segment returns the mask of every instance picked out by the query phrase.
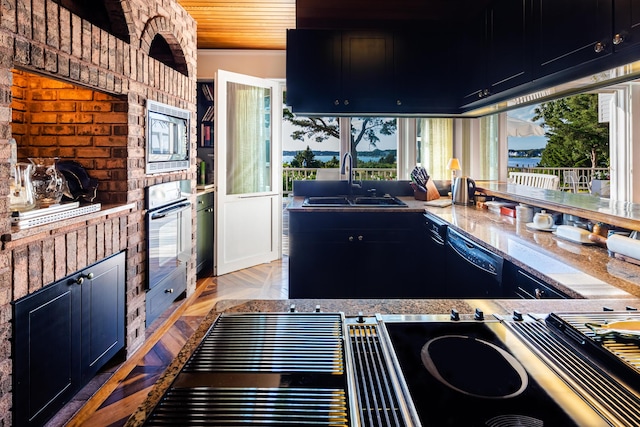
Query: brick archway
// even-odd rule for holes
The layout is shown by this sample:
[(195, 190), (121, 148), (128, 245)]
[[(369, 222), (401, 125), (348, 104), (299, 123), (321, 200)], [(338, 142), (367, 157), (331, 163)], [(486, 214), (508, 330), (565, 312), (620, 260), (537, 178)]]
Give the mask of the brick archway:
[[(166, 17), (158, 16), (149, 20), (146, 24), (141, 37), (140, 46), (141, 50), (147, 53), (152, 57), (159, 60), (179, 72), (187, 76), (191, 74), (184, 54), (183, 43), (173, 34), (171, 25)], [(162, 40), (168, 47), (169, 52), (164, 55), (158, 55), (157, 52), (152, 52), (155, 43), (158, 43), (157, 36), (161, 36)], [(166, 58), (168, 54), (172, 58)]]

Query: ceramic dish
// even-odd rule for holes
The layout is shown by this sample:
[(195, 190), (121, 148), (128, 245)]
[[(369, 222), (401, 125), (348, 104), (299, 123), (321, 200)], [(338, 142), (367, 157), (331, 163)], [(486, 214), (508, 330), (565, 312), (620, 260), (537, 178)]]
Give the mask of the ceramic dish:
[(582, 241), (569, 238), (570, 237), (562, 236), (558, 235), (556, 231), (555, 231), (551, 234), (553, 234), (557, 237), (566, 241), (583, 245), (595, 245), (595, 243), (590, 241)]
[(546, 228), (538, 227), (532, 222), (524, 224), (526, 227), (533, 230), (540, 231), (551, 232), (557, 229), (557, 226), (555, 225), (551, 227)]

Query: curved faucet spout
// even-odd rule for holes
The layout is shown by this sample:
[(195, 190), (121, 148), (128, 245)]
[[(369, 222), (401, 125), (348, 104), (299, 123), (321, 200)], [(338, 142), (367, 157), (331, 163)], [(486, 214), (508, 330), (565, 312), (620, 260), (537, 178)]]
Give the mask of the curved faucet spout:
[[(341, 174), (347, 174), (348, 184), (348, 188), (349, 196), (353, 195), (353, 187), (360, 188), (361, 186), (353, 183), (353, 158), (350, 152), (346, 152), (343, 157), (341, 170)], [(346, 165), (348, 160), (348, 166)]]

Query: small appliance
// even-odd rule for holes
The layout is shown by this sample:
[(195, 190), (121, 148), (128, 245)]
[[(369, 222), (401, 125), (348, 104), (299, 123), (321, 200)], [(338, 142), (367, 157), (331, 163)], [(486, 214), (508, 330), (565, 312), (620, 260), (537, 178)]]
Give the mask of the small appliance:
[(465, 204), (473, 203), (473, 200), (476, 188), (476, 184), (474, 180), (468, 177), (457, 177), (455, 180), (453, 189), (452, 198), (454, 204)]

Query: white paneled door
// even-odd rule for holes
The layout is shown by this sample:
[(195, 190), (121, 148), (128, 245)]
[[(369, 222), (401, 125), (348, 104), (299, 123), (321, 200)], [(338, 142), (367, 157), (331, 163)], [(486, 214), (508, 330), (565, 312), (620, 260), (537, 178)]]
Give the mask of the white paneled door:
[(214, 275), (220, 275), (277, 259), (281, 257), (282, 202), (281, 197), (282, 176), (280, 135), (282, 112), (282, 94), (277, 82), (239, 74), (218, 70), (215, 80), (215, 149), (214, 156), (216, 189), (215, 194), (215, 256)]

